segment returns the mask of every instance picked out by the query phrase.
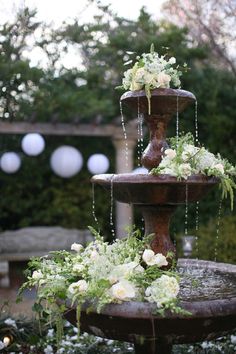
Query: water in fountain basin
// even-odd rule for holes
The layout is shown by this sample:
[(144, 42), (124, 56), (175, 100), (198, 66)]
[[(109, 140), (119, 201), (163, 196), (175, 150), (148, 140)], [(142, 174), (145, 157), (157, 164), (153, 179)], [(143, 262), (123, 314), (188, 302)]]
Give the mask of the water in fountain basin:
[(215, 269), (210, 269), (202, 265), (198, 267), (192, 265), (188, 265), (188, 267), (179, 267), (178, 271), (181, 276), (179, 297), (185, 301), (196, 301), (207, 300), (228, 299), (236, 297), (236, 272), (229, 273)]
[(123, 133), (125, 141), (125, 162), (127, 168), (128, 165), (128, 148), (127, 135), (125, 123), (124, 116), (123, 112), (122, 101), (120, 101), (120, 108), (121, 122)]

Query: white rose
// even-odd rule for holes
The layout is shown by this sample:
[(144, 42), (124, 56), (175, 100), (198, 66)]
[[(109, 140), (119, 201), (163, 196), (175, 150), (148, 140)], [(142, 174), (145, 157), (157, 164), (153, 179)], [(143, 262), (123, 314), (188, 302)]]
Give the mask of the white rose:
[(173, 65), (174, 64), (176, 63), (176, 58), (175, 57), (171, 57), (169, 60), (169, 64)]
[(158, 267), (167, 266), (168, 264), (166, 257), (162, 254), (160, 253), (158, 253), (155, 255), (155, 259), (156, 263), (155, 263)]
[(69, 293), (74, 294), (77, 292), (79, 292), (83, 293), (87, 291), (88, 287), (88, 283), (84, 280), (80, 280), (77, 282), (75, 282), (70, 285), (68, 289)]
[(224, 174), (224, 168), (223, 164), (219, 163), (213, 166), (213, 168), (217, 170), (221, 173)]
[(155, 253), (150, 249), (145, 249), (142, 256), (143, 261), (148, 265), (154, 265), (155, 263)]
[(165, 256), (160, 253), (155, 254), (152, 250), (148, 249), (146, 249), (143, 254), (142, 257), (142, 258), (146, 264), (151, 266), (152, 265), (156, 265), (159, 267), (165, 266), (169, 264), (168, 263)]
[(123, 301), (127, 301), (135, 297), (135, 290), (134, 286), (128, 281), (126, 280), (122, 280), (112, 286), (110, 290), (113, 297), (115, 299)]
[(83, 249), (83, 245), (82, 245), (78, 243), (73, 243), (71, 246), (71, 250), (73, 250), (79, 253)]
[(171, 79), (170, 75), (163, 73), (165, 72), (160, 72), (157, 77), (158, 87), (163, 88), (169, 88)]
[(166, 149), (164, 152), (165, 156), (169, 158), (171, 160), (176, 157), (176, 151), (173, 149)]
[(11, 339), (8, 337), (4, 337), (3, 340), (4, 346), (6, 347), (11, 343)]
[(73, 271), (76, 272), (80, 272), (84, 270), (84, 266), (81, 264), (74, 264), (73, 267)]
[(179, 165), (179, 174), (184, 178), (186, 178), (192, 174), (192, 170), (191, 165), (187, 163), (182, 163), (184, 164)]
[(41, 270), (37, 271), (34, 271), (32, 274), (32, 278), (36, 280), (38, 280), (42, 278), (43, 276), (42, 272), (41, 271)]

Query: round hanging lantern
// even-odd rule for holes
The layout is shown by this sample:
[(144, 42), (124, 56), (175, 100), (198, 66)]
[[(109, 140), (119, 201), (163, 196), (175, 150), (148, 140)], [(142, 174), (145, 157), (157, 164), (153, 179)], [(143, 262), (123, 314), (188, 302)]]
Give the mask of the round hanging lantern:
[(88, 159), (87, 166), (89, 171), (93, 174), (101, 174), (107, 172), (107, 171), (109, 168), (109, 161), (107, 157), (105, 155), (101, 154), (94, 154)]
[(148, 174), (148, 170), (146, 168), (142, 167), (137, 167), (139, 168), (135, 168), (132, 173), (135, 174)]
[(71, 146), (65, 146), (67, 145), (59, 147), (55, 150), (51, 156), (50, 163), (51, 167), (55, 174), (56, 174), (61, 177), (65, 178), (69, 178), (75, 175), (81, 170), (83, 163), (83, 159), (81, 153), (75, 148)]
[(5, 173), (12, 174), (18, 171), (21, 165), (21, 160), (18, 154), (17, 154), (13, 152), (7, 152), (3, 154), (0, 161), (0, 166), (1, 168)]
[(31, 133), (26, 135), (25, 135), (21, 143), (22, 149), (25, 153), (26, 154), (30, 156), (36, 156), (40, 154), (44, 150), (45, 146), (45, 141), (43, 137), (40, 134), (36, 133)]

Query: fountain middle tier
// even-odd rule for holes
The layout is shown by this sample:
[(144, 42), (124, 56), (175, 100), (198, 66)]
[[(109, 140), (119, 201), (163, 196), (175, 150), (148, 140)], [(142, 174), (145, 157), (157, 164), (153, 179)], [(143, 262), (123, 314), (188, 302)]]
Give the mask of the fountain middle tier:
[[(136, 175), (131, 173), (129, 174), (120, 174), (116, 175), (108, 174), (96, 175), (92, 177), (92, 183), (100, 185), (109, 190), (112, 187), (114, 198), (120, 202), (134, 204), (140, 208), (145, 222), (145, 235), (153, 234), (154, 236), (150, 246), (155, 253), (161, 253), (166, 256), (171, 251), (175, 256), (169, 260), (169, 268), (176, 257), (176, 252), (169, 234), (169, 228), (170, 220), (177, 206), (189, 202), (195, 202), (199, 200), (214, 186), (219, 183), (219, 179), (202, 175), (195, 175), (191, 176), (186, 180), (177, 180), (175, 177), (167, 175), (154, 176), (149, 174), (144, 174)], [(185, 191), (188, 190), (187, 197)]]

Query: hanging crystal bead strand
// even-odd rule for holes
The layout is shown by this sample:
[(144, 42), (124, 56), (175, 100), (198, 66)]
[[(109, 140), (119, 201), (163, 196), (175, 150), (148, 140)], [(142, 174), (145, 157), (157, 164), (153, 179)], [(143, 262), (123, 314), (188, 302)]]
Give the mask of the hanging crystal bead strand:
[(110, 225), (112, 237), (115, 238), (115, 232), (113, 218), (113, 208), (114, 204), (113, 187), (113, 180), (114, 176), (113, 174), (111, 178), (110, 193)]
[(220, 227), (221, 218), (222, 210), (222, 199), (220, 199), (218, 211), (217, 220), (216, 232), (215, 247), (215, 253), (214, 251), (215, 255), (215, 262), (217, 262), (218, 250), (219, 235)]
[(93, 182), (92, 185), (92, 215), (97, 226), (98, 231), (99, 229), (99, 225), (98, 220), (96, 216), (95, 205), (95, 186)]
[(128, 148), (127, 135), (125, 123), (124, 118), (123, 112), (122, 101), (120, 101), (120, 108), (121, 122), (123, 133), (125, 141), (125, 162), (127, 168), (128, 165)]

